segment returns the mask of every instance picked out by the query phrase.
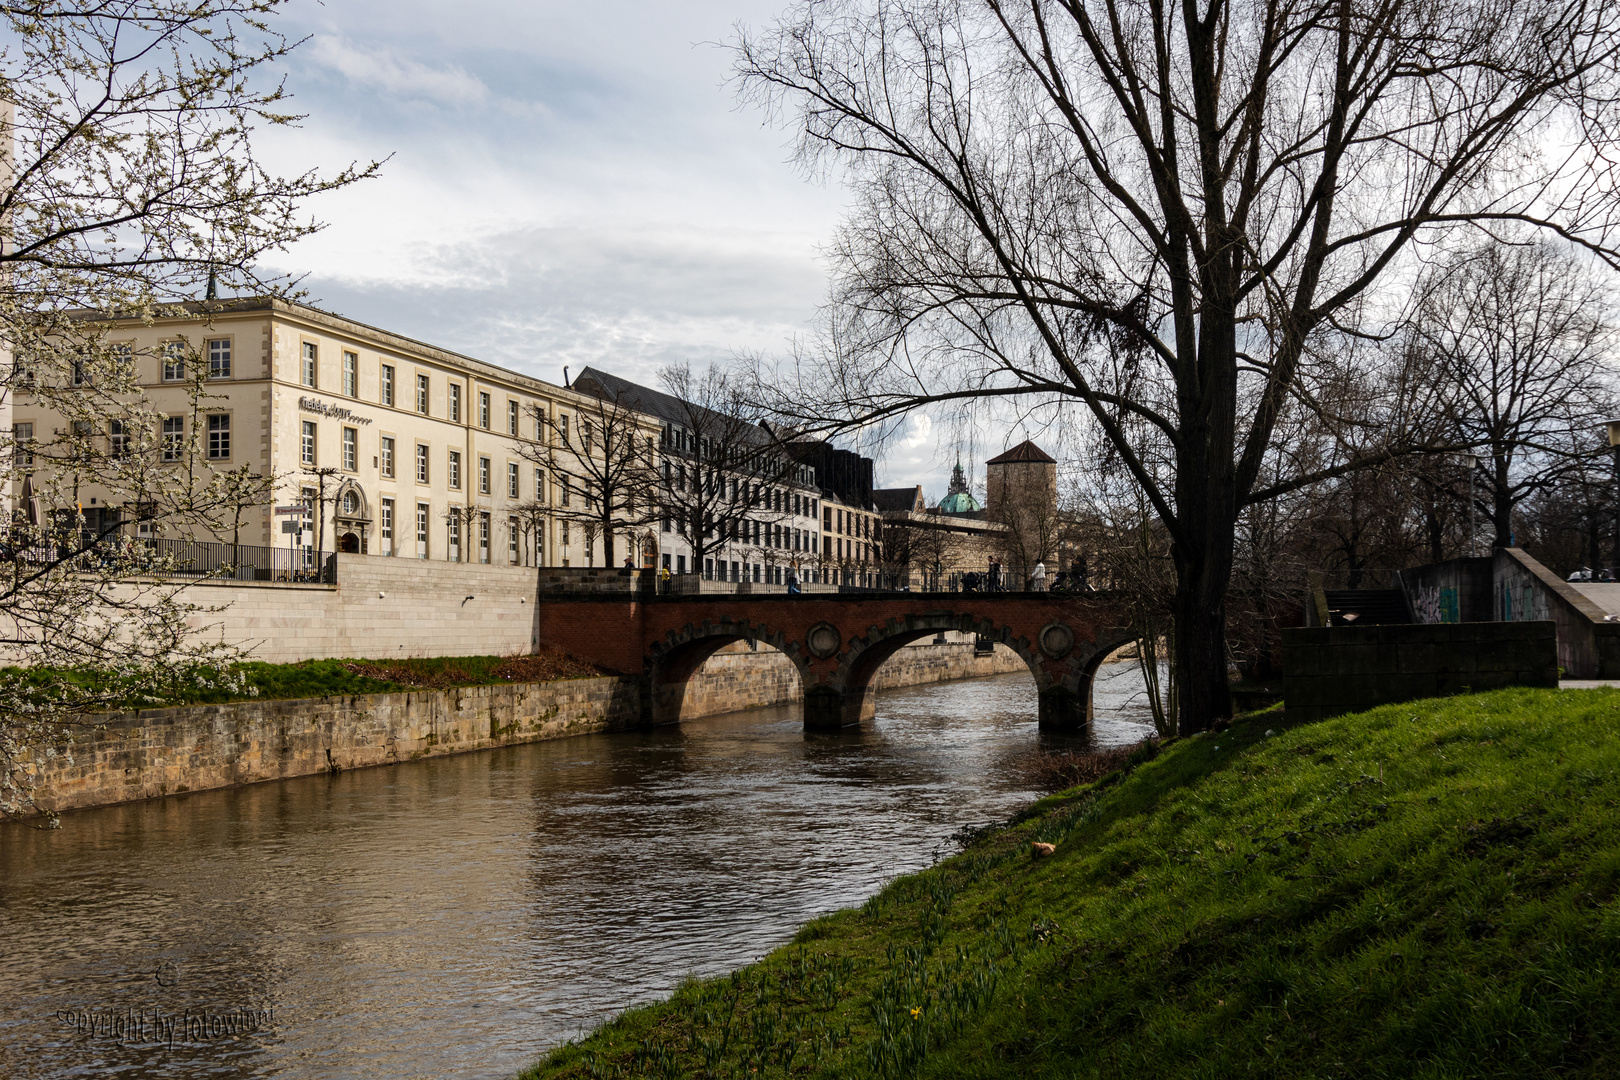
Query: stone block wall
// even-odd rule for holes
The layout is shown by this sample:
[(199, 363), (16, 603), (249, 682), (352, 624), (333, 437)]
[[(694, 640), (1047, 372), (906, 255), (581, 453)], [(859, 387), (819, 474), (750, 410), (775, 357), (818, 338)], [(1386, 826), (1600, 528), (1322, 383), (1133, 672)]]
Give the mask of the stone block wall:
[(186, 588), (183, 598), (206, 609), (190, 619), (200, 636), (237, 645), (248, 651), (253, 659), (277, 663), (311, 659), (358, 657), (372, 658), (518, 654), (533, 651), (537, 570), (530, 568), (357, 555), (339, 555), (336, 586), (241, 583), (201, 583)]
[(642, 680), (606, 677), (545, 683), (468, 687), (437, 691), (167, 708), (108, 716), (106, 726), (88, 732), (71, 747), (72, 763), (60, 758), (38, 764), (36, 798), (45, 808), (67, 810), (347, 769), (636, 726), (642, 721)]
[(1513, 686), (1557, 687), (1559, 676), (1556, 629), (1551, 621), (1506, 623), (1490, 622), (1283, 629), (1284, 696), (1289, 721), (1313, 720), (1396, 702)]
[[(764, 645), (752, 651), (746, 643), (740, 642), (722, 648), (702, 664), (691, 678), (682, 701), (682, 718), (692, 718), (799, 701), (803, 698), (803, 683), (797, 669), (785, 655)], [(881, 665), (871, 681), (876, 690), (1018, 672), (1029, 673), (1028, 665), (1012, 650), (997, 644), (989, 655), (977, 656), (971, 636), (952, 633), (946, 643), (918, 642), (904, 647)]]

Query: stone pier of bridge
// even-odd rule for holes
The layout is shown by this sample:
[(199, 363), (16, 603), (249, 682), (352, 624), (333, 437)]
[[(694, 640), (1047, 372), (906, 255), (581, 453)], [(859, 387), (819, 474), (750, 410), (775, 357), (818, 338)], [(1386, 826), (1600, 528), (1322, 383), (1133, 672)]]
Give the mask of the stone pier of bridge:
[(714, 652), (736, 641), (758, 642), (778, 650), (795, 665), (803, 681), (804, 728), (824, 732), (857, 726), (874, 716), (873, 677), (880, 665), (905, 645), (947, 631), (966, 632), (1005, 646), (1023, 658), (1037, 686), (1042, 729), (1083, 733), (1092, 720), (1091, 689), (1097, 667), (1112, 651), (1136, 638), (1118, 600), (1104, 593), (845, 593), (656, 595), (650, 573), (599, 570), (589, 574), (543, 571), (535, 609), (535, 641), (541, 648), (556, 648), (624, 674), (646, 679), (644, 722), (650, 725), (680, 722), (690, 678)]

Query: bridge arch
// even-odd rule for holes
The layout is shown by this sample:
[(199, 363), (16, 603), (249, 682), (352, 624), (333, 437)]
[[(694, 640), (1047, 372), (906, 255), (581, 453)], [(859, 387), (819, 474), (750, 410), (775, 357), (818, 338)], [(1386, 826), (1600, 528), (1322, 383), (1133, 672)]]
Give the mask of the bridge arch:
[(1066, 623), (1054, 619), (1032, 633), (1035, 640), (1003, 621), (967, 612), (935, 611), (889, 619), (881, 626), (869, 626), (861, 637), (851, 636), (837, 658), (837, 669), (817, 684), (806, 678), (805, 727), (824, 730), (858, 725), (872, 719), (876, 706), (871, 679), (882, 664), (909, 643), (950, 630), (982, 637), (1009, 648), (1023, 659), (1037, 685), (1040, 724), (1044, 728), (1085, 731), (1092, 721), (1092, 687), (1097, 668), (1113, 651), (1134, 639), (1134, 632), (1122, 627), (1093, 637), (1079, 638)]
[(717, 622), (706, 621), (669, 630), (649, 647), (645, 666), (649, 692), (649, 721), (655, 725), (679, 722), (687, 708), (692, 677), (705, 662), (726, 646), (740, 641), (759, 642), (774, 648), (792, 661), (807, 695), (811, 682), (806, 661), (798, 644), (785, 633), (770, 626), (747, 619), (722, 619)]

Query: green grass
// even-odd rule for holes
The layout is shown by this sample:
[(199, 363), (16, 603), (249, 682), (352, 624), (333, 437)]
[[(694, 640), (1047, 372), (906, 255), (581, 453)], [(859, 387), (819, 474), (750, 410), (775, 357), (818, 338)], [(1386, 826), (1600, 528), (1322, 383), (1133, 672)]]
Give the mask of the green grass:
[(214, 704), (257, 699), (292, 699), (402, 692), (413, 690), (585, 677), (598, 673), (590, 665), (555, 654), (515, 657), (483, 656), (378, 660), (356, 659), (314, 660), (283, 664), (248, 661), (231, 666), (238, 679), (221, 679), (216, 672), (205, 670), (179, 673), (169, 684), (129, 686), (105, 684), (92, 674), (43, 669), (0, 669), (0, 679), (38, 687), (64, 683), (101, 697), (110, 709), (195, 704)]
[[(1022, 821), (982, 837), (962, 854), (893, 884), (861, 907), (812, 920), (789, 945), (728, 978), (683, 984), (667, 1002), (627, 1012), (581, 1042), (560, 1048), (523, 1076), (780, 1077), (1608, 1077), (1620, 1072), (1620, 691), (1507, 691), (1387, 707), (1286, 730), (1279, 710), (1251, 715), (1224, 733), (1177, 741), (1129, 771), (1036, 803)], [(1057, 844), (1052, 858), (1032, 859), (1032, 840)]]

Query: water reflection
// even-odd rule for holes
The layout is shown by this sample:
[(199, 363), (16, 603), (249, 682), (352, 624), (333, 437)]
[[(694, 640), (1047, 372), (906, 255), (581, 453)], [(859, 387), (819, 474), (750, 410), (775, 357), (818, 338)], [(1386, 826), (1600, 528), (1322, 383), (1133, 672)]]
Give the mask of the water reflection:
[[(806, 737), (793, 710), (759, 710), (638, 734), (595, 736), (85, 812), (54, 833), (0, 827), (0, 979), (0, 1076), (502, 1077), (546, 1048), (622, 1008), (666, 992), (684, 975), (726, 972), (784, 941), (799, 923), (820, 912), (859, 902), (890, 876), (920, 867), (957, 827), (1004, 817), (1030, 798), (1013, 763), (1037, 744), (1033, 683), (1024, 674), (881, 693), (875, 722), (863, 732)], [(240, 1008), (275, 1009), (274, 1031), (141, 1044), (71, 1028), (57, 1011), (175, 1017)], [(1147, 732), (1134, 665), (1108, 665), (1097, 688), (1098, 743), (1132, 742)], [(162, 985), (153, 974), (167, 961), (177, 977)]]

